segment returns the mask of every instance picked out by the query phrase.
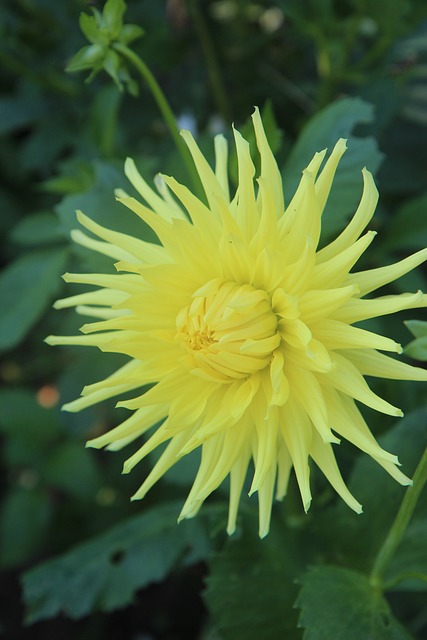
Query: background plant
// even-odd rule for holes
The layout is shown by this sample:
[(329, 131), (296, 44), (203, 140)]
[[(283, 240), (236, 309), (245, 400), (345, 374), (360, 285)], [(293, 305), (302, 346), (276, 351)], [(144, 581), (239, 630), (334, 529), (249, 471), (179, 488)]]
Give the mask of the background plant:
[[(226, 638), (333, 638), (341, 633), (350, 638), (423, 638), (426, 632), (427, 516), (424, 489), (403, 539), (387, 566), (380, 585), (367, 579), (406, 492), (368, 461), (341, 445), (339, 454), (351, 488), (364, 505), (364, 516), (358, 517), (339, 504), (320, 476), (313, 477), (317, 498), (308, 517), (302, 511), (294, 482), (285, 503), (276, 505), (270, 536), (261, 543), (256, 536), (256, 505), (245, 501), (237, 537), (227, 540), (223, 535), (226, 501), (218, 492), (195, 521), (175, 525), (176, 504), (186, 494), (193, 472), (183, 465), (168, 474), (142, 505), (127, 500), (139, 483), (138, 476), (120, 476), (122, 457), (84, 450), (84, 441), (120, 421), (120, 414), (108, 403), (76, 415), (59, 413), (59, 405), (79, 395), (83, 379), (98, 379), (116, 368), (120, 358), (72, 350), (51, 351), (41, 342), (47, 333), (72, 333), (78, 325), (72, 314), (50, 311), (64, 271), (108, 268), (101, 259), (70, 243), (69, 232), (75, 225), (74, 209), (81, 209), (103, 224), (132, 233), (134, 222), (114, 201), (112, 188), (127, 186), (122, 174), (123, 159), (130, 154), (148, 179), (160, 170), (190, 184), (188, 175), (146, 76), (114, 43), (121, 42), (146, 65), (176, 116), (186, 116), (197, 130), (199, 142), (208, 156), (212, 151), (212, 133), (234, 123), (247, 134), (246, 122), (256, 103), (263, 109), (270, 142), (281, 163), (288, 201), (302, 168), (316, 150), (332, 145), (339, 136), (351, 137), (325, 216), (324, 240), (340, 229), (354, 209), (361, 192), (360, 169), (366, 164), (375, 174), (382, 198), (374, 221), (380, 234), (367, 267), (389, 263), (427, 245), (427, 8), (415, 0), (367, 3), (363, 0), (250, 2), (239, 0), (149, 2), (129, 0), (123, 23), (138, 26), (123, 33), (121, 3), (110, 3), (111, 14), (95, 2), (95, 34), (86, 17), (85, 37), (79, 27), (79, 12), (91, 15), (88, 3), (45, 0), (6, 0), (0, 8), (0, 172), (0, 223), (4, 269), (0, 278), (0, 347), (2, 351), (0, 405), (2, 500), (0, 516), (0, 555), (5, 637), (114, 638), (144, 634), (157, 639)], [(389, 450), (398, 451), (406, 473), (412, 474), (427, 443), (426, 395), (421, 384), (381, 382), (380, 394), (402, 394), (407, 416), (397, 424), (371, 413), (368, 420)], [(386, 319), (385, 333), (408, 345), (407, 357), (426, 360), (426, 325), (409, 313)], [(76, 52), (91, 44), (102, 48), (82, 71), (100, 71), (89, 85), (81, 74), (65, 74), (66, 65), (77, 71)], [(396, 282), (394, 291), (427, 289), (422, 269)], [(373, 328), (382, 333), (382, 320)]]

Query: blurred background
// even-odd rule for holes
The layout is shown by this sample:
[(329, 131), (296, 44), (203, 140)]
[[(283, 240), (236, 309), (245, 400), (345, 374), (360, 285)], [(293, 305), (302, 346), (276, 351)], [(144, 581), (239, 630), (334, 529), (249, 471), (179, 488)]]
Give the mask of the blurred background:
[[(64, 286), (60, 276), (66, 271), (110, 271), (109, 261), (70, 243), (69, 232), (75, 225), (75, 208), (112, 228), (141, 235), (141, 226), (114, 201), (113, 188), (127, 186), (122, 169), (125, 156), (132, 156), (148, 182), (160, 171), (186, 181), (181, 163), (148, 87), (130, 70), (140, 89), (137, 97), (119, 89), (103, 72), (87, 85), (84, 74), (66, 74), (64, 68), (86, 41), (79, 28), (79, 12), (102, 7), (103, 1), (3, 0), (0, 7), (0, 206), (1, 255), (0, 296), (0, 435), (1, 439), (0, 588), (2, 637), (19, 640), (64, 639), (206, 640), (286, 637), (267, 627), (239, 626), (256, 590), (243, 571), (256, 558), (267, 562), (283, 548), (280, 528), (261, 549), (255, 537), (247, 532), (238, 552), (225, 538), (226, 489), (209, 500), (202, 518), (176, 526), (176, 517), (198, 461), (193, 459), (171, 471), (141, 504), (129, 502), (151, 462), (143, 462), (129, 477), (120, 474), (127, 451), (113, 454), (84, 449), (85, 441), (120, 422), (124, 415), (107, 402), (78, 414), (60, 413), (60, 405), (77, 397), (84, 385), (102, 379), (124, 361), (120, 357), (78, 348), (50, 348), (42, 342), (47, 334), (74, 334), (82, 322), (73, 312), (51, 310), (54, 299), (79, 292), (77, 285)], [(191, 129), (208, 158), (213, 158), (212, 134), (229, 131), (232, 122), (251, 139), (248, 120), (255, 104), (262, 109), (270, 143), (284, 171), (287, 202), (303, 167), (315, 151), (332, 145), (340, 135), (352, 139), (325, 218), (324, 241), (340, 230), (358, 203), (362, 185), (360, 171), (365, 164), (375, 173), (381, 196), (374, 224), (381, 235), (369, 257), (369, 267), (387, 264), (427, 245), (427, 4), (422, 0), (258, 0), (129, 0), (125, 21), (140, 25), (146, 34), (132, 46), (156, 76), (181, 126)], [(426, 638), (425, 590), (411, 589), (393, 602), (399, 618), (410, 626), (412, 637)], [(295, 486), (291, 486), (284, 516), (279, 505), (277, 518), (293, 526), (286, 543), (293, 559), (297, 558), (299, 541), (308, 539)], [(325, 554), (323, 512), (333, 499), (319, 477), (314, 479), (319, 495), (317, 540), (312, 553)], [(425, 407), (425, 394), (419, 386), (403, 382), (400, 388), (407, 412)], [(386, 333), (406, 345), (413, 338), (401, 320), (424, 315), (421, 311), (387, 321)], [(423, 288), (425, 273), (421, 269), (396, 283), (393, 292)], [(246, 503), (242, 515), (256, 533), (256, 504)], [(295, 612), (290, 605), (288, 638), (300, 638)], [(348, 475), (356, 453), (344, 447), (340, 454)], [(376, 434), (387, 431), (391, 423), (368, 415)], [(398, 386), (383, 382), (379, 386), (390, 399)], [(411, 355), (426, 359), (427, 348), (420, 343)], [(387, 516), (370, 527), (381, 533), (388, 522)], [(235, 158), (231, 156), (231, 181), (235, 175)], [(280, 562), (288, 570), (289, 556)]]

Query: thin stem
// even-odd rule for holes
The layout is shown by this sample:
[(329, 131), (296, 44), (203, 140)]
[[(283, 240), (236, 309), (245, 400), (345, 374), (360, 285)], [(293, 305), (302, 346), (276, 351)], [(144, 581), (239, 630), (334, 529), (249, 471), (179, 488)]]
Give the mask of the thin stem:
[(200, 7), (200, 0), (189, 0), (189, 4), (195, 25), (203, 50), (206, 61), (210, 81), (213, 95), (220, 113), (226, 124), (231, 123), (231, 111), (226, 91), (224, 85), (213, 42), (202, 11)]
[(418, 580), (423, 582), (427, 582), (427, 575), (421, 572), (413, 571), (407, 571), (399, 574), (392, 579), (384, 583), (384, 589), (388, 590), (396, 586), (402, 582), (402, 581), (410, 579), (414, 580)]
[(370, 581), (373, 586), (382, 588), (383, 584), (383, 578), (388, 566), (398, 547), (401, 542), (413, 513), (420, 495), (427, 481), (427, 448), (415, 472), (412, 486), (408, 488), (392, 526), (380, 549), (374, 562), (370, 577)]
[(175, 117), (169, 104), (162, 90), (148, 67), (139, 56), (125, 45), (121, 43), (115, 43), (112, 47), (132, 64), (146, 82), (160, 110), (166, 124), (178, 150), (184, 162), (185, 166), (193, 184), (196, 193), (204, 199), (201, 189), (201, 183), (189, 151), (181, 137), (177, 126)]
[(101, 150), (105, 157), (112, 157), (114, 154), (114, 149), (116, 134), (119, 112), (123, 94), (114, 87), (109, 87), (108, 93), (102, 95), (102, 107), (104, 110), (102, 126), (100, 132), (100, 138), (99, 145)]
[(316, 63), (319, 80), (319, 86), (317, 94), (317, 102), (319, 107), (323, 107), (330, 102), (335, 90), (335, 77), (336, 69), (333, 67), (327, 40), (322, 31), (314, 34), (314, 41), (316, 45)]

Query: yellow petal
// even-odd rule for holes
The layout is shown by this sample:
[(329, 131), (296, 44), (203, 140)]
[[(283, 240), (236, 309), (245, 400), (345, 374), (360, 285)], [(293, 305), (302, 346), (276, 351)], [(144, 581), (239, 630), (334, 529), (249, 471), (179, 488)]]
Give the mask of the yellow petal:
[(358, 501), (354, 498), (346, 486), (339, 471), (331, 445), (322, 441), (319, 435), (314, 432), (312, 446), (310, 454), (313, 459), (322, 472), (339, 495), (348, 505), (352, 509), (359, 514), (363, 512), (362, 507)]
[(356, 366), (363, 375), (378, 377), (389, 379), (421, 381), (427, 381), (427, 370), (407, 364), (371, 350), (360, 350), (356, 351), (342, 351), (343, 355)]
[(342, 307), (333, 312), (334, 318), (351, 324), (365, 319), (377, 317), (397, 312), (402, 310), (427, 306), (427, 296), (420, 291), (414, 294), (407, 293), (398, 295), (385, 296), (374, 299), (369, 299), (365, 300), (356, 298), (348, 300)]
[(215, 175), (224, 193), (227, 200), (229, 200), (228, 164), (228, 144), (226, 138), (221, 134), (215, 136), (214, 140), (215, 150)]
[(271, 213), (275, 218), (281, 217), (284, 211), (284, 207), (282, 179), (277, 163), (272, 152), (265, 133), (260, 114), (259, 109), (255, 108), (252, 118), (257, 144), (261, 159), (261, 172), (260, 176), (263, 181), (265, 188), (271, 195), (273, 206)]
[(316, 190), (320, 213), (322, 212), (326, 204), (338, 164), (341, 158), (347, 149), (346, 140), (341, 138), (336, 144), (323, 169), (316, 182)]
[(312, 446), (313, 428), (308, 416), (303, 409), (290, 400), (281, 410), (281, 417), (280, 426), (282, 435), (294, 467), (305, 512), (307, 512), (310, 506), (312, 497), (310, 487), (310, 470), (308, 462), (309, 454)]
[(362, 171), (364, 184), (362, 197), (357, 210), (352, 219), (337, 238), (317, 253), (317, 263), (319, 264), (329, 260), (345, 250), (355, 242), (369, 223), (374, 213), (378, 200), (378, 192), (372, 175), (365, 167)]
[(427, 258), (427, 249), (424, 249), (394, 264), (378, 268), (347, 275), (346, 284), (356, 284), (360, 291), (360, 296), (363, 296), (399, 278), (424, 262)]
[(401, 417), (403, 414), (400, 409), (392, 405), (374, 393), (369, 387), (357, 368), (347, 359), (340, 355), (335, 354), (335, 359), (337, 363), (337, 368), (329, 373), (326, 381), (338, 390), (343, 392), (377, 411), (384, 413), (388, 415)]
[(313, 335), (325, 345), (329, 349), (364, 349), (368, 348), (377, 349), (402, 353), (402, 349), (401, 345), (390, 339), (385, 337), (363, 329), (354, 327), (342, 322), (327, 319), (319, 322), (312, 326)]
[(143, 198), (156, 213), (165, 220), (169, 222), (174, 218), (178, 218), (185, 219), (185, 215), (180, 211), (178, 207), (172, 207), (152, 189), (149, 186), (138, 171), (134, 162), (131, 158), (127, 158), (125, 162), (125, 174), (134, 187)]
[(373, 231), (369, 231), (363, 237), (346, 249), (329, 260), (318, 265), (314, 269), (311, 283), (312, 289), (318, 289), (323, 287), (334, 288), (342, 285), (350, 270), (369, 246), (377, 233)]

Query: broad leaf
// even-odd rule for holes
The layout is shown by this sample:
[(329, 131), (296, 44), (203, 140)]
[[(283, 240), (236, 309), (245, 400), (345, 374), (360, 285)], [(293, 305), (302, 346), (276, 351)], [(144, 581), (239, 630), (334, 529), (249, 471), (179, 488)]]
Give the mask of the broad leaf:
[(61, 444), (53, 450), (47, 458), (43, 467), (43, 474), (44, 478), (49, 484), (61, 489), (73, 496), (82, 500), (94, 501), (96, 496), (96, 492), (99, 488), (100, 480), (95, 464), (95, 457), (85, 448), (81, 442), (75, 442), (69, 441)]
[(261, 541), (255, 536), (256, 521), (246, 521), (244, 525), (244, 534), (241, 539), (229, 541), (218, 555), (213, 557), (211, 563), (211, 572), (207, 580), (206, 601), (223, 638), (227, 640), (243, 639), (248, 640), (276, 640), (281, 637), (289, 640), (300, 638), (301, 634), (297, 627), (297, 618), (293, 605), (297, 591), (295, 579), (304, 566), (307, 557), (300, 541), (299, 532), (288, 526), (278, 524), (279, 512), (274, 513), (269, 536)]
[(30, 89), (24, 88), (21, 93), (15, 96), (0, 98), (0, 135), (10, 134), (17, 130), (24, 128), (43, 117), (46, 107), (44, 100), (35, 92)]
[(60, 242), (68, 239), (60, 225), (57, 217), (51, 211), (40, 211), (25, 217), (12, 229), (10, 236), (12, 241), (20, 245), (29, 246), (43, 245)]
[[(350, 511), (346, 505), (340, 501), (333, 507), (322, 514), (326, 545), (329, 539), (330, 521), (334, 521), (334, 527), (338, 534), (334, 548), (337, 560), (343, 557), (347, 557), (347, 564), (368, 571), (370, 570), (373, 560), (389, 529), (396, 515), (407, 488), (402, 486), (389, 476), (382, 467), (363, 454), (356, 462), (348, 484), (353, 494), (363, 505), (363, 514), (357, 515)], [(401, 469), (407, 476), (411, 477), (420, 459), (421, 454), (427, 445), (427, 410), (421, 409), (413, 412), (401, 420), (384, 436), (378, 439), (383, 448), (392, 453), (397, 454), (402, 465)], [(421, 497), (414, 516), (422, 512), (427, 504), (427, 491)]]
[(9, 349), (17, 345), (26, 335), (33, 325), (40, 317), (53, 298), (61, 283), (60, 276), (64, 270), (68, 254), (66, 249), (54, 249), (56, 250), (34, 251), (19, 258), (12, 263), (5, 269), (0, 277), (0, 299), (2, 303), (2, 312), (0, 318), (0, 350)]
[(27, 561), (38, 548), (41, 542), (45, 539), (47, 530), (52, 514), (51, 501), (47, 493), (37, 488), (28, 488), (18, 487), (10, 491), (4, 499), (0, 512), (0, 566), (9, 568)]
[(109, 611), (125, 606), (131, 602), (136, 591), (152, 583), (161, 581), (180, 563), (193, 563), (205, 558), (209, 554), (210, 545), (201, 520), (197, 519), (176, 525), (176, 516), (180, 508), (177, 503), (167, 503), (124, 521), (104, 534), (76, 547), (62, 556), (44, 563), (23, 574), (24, 599), (27, 607), (27, 623), (55, 616), (61, 612), (72, 618), (79, 618), (95, 610)]
[(414, 591), (427, 591), (427, 517), (422, 518), (424, 519), (416, 520), (410, 524), (400, 545), (387, 570), (385, 578), (385, 582), (397, 590)]
[[(92, 186), (87, 191), (66, 195), (60, 203), (55, 208), (63, 225), (69, 231), (80, 226), (77, 222), (75, 213), (78, 209), (100, 224), (104, 226), (148, 240), (153, 240), (155, 237), (153, 232), (142, 221), (137, 215), (130, 211), (122, 204), (116, 202), (114, 192), (115, 188), (121, 188), (133, 196), (134, 190), (124, 175), (122, 165), (118, 166), (112, 163), (100, 162), (94, 162), (94, 180)], [(145, 179), (150, 183), (150, 175), (144, 175)]]
[(388, 604), (379, 591), (374, 589), (364, 575), (347, 569), (331, 566), (318, 566), (309, 570), (300, 580), (302, 587), (295, 605), (301, 610), (299, 625), (305, 629), (304, 640), (408, 640), (412, 637), (398, 622), (392, 614)]
[(427, 243), (427, 193), (423, 195), (407, 202), (391, 217), (390, 221), (384, 228), (384, 232), (386, 233), (385, 242), (387, 249), (396, 249), (400, 251), (406, 250), (416, 250), (424, 248)]
[(10, 389), (0, 389), (0, 433), (8, 438), (24, 438), (29, 440), (33, 449), (35, 445), (43, 447), (56, 439), (61, 432), (57, 410), (44, 408), (37, 403), (35, 394), (27, 389), (16, 388)]

